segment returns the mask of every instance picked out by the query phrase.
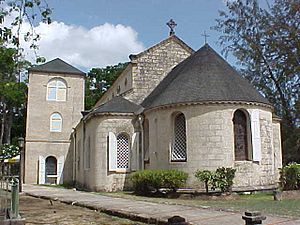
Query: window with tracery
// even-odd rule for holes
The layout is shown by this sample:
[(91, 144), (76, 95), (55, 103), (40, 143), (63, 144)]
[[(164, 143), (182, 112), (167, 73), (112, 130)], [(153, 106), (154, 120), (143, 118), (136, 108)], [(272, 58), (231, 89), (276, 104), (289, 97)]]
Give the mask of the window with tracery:
[(48, 84), (47, 85), (47, 100), (50, 101), (66, 101), (67, 87), (65, 82), (60, 78), (55, 78), (51, 80), (50, 80)]
[(248, 135), (248, 123), (246, 114), (241, 110), (236, 110), (234, 114), (233, 120), (234, 130), (234, 144), (235, 156), (235, 160), (240, 161), (245, 160), (249, 160), (249, 156), (248, 147), (249, 147), (248, 140), (249, 140)]
[(186, 122), (184, 114), (180, 113), (181, 114), (176, 115), (174, 119), (174, 130), (172, 146), (171, 153), (171, 161), (185, 161), (187, 160), (186, 141)]

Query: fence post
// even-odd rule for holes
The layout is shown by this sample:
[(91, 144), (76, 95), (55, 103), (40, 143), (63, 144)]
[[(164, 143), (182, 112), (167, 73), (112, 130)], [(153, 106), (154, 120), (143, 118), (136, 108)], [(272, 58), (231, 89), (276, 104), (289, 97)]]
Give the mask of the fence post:
[(19, 182), (17, 178), (13, 178), (12, 180), (11, 189), (11, 213), (10, 218), (13, 219), (17, 219), (19, 216)]
[(245, 212), (245, 215), (242, 216), (242, 219), (245, 220), (245, 225), (257, 225), (262, 224), (262, 221), (266, 219), (266, 216), (261, 216), (263, 215), (259, 212), (255, 211), (253, 212)]

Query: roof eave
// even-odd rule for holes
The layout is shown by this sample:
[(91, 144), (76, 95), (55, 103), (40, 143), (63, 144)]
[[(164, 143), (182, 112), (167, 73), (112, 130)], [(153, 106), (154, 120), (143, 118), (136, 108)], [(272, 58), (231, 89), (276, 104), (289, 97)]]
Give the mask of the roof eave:
[(144, 108), (143, 112), (150, 111), (163, 108), (169, 108), (178, 106), (195, 105), (200, 105), (219, 104), (240, 104), (251, 105), (255, 105), (264, 107), (274, 110), (274, 106), (272, 104), (268, 103), (259, 102), (243, 101), (238, 100), (236, 101), (207, 101), (189, 102), (182, 102), (176, 103), (164, 104), (156, 106), (149, 106)]
[(42, 70), (31, 68), (29, 68), (28, 71), (31, 72), (36, 72), (47, 73), (62, 74), (78, 75), (85, 77), (86, 73), (82, 72), (70, 72), (58, 71), (46, 70)]

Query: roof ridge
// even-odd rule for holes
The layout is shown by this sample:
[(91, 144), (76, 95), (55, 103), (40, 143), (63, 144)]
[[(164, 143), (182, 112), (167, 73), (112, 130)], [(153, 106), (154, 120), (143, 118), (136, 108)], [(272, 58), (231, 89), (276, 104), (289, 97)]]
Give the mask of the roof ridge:
[(142, 56), (147, 53), (151, 52), (152, 51), (161, 45), (162, 45), (168, 41), (170, 40), (174, 40), (176, 42), (189, 52), (192, 53), (196, 52), (182, 40), (178, 37), (175, 35), (171, 35), (171, 36), (148, 48), (142, 52), (141, 52), (137, 54), (133, 54), (129, 55), (130, 60), (133, 60), (138, 58)]

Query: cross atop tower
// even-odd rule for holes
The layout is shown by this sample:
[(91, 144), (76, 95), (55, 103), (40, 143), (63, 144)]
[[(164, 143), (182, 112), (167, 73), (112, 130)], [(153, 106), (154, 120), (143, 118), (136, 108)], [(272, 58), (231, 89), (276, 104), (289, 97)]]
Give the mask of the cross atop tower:
[(203, 34), (200, 35), (203, 36), (204, 36), (205, 42), (206, 45), (207, 43), (207, 38), (211, 36), (205, 33), (207, 32), (205, 30)]
[(170, 19), (170, 21), (166, 23), (169, 27), (170, 29), (169, 37), (170, 36), (171, 36), (175, 34), (175, 33), (174, 29), (177, 25), (173, 19)]

